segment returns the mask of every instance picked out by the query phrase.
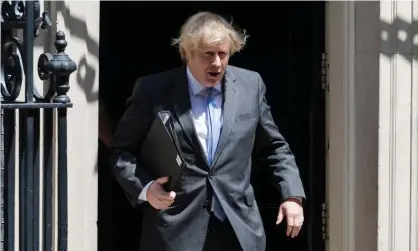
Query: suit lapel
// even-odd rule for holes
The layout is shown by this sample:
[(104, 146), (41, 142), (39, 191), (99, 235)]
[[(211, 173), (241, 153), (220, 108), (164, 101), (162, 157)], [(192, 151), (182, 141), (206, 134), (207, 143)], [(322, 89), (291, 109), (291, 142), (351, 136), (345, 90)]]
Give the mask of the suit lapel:
[(228, 68), (225, 74), (223, 89), (224, 88), (223, 114), (223, 123), (218, 143), (213, 159), (211, 167), (212, 168), (214, 167), (227, 141), (229, 135), (233, 126), (235, 119), (236, 110), (237, 106), (235, 84), (236, 78)]
[(173, 87), (172, 89), (173, 97), (172, 101), (175, 115), (188, 140), (192, 143), (192, 145), (197, 152), (196, 156), (200, 154), (200, 155), (207, 164), (207, 159), (204, 155), (204, 152), (196, 134), (196, 132), (192, 117), (191, 110), (191, 104), (190, 100), (188, 83), (187, 78), (186, 71), (186, 67), (182, 66), (177, 71), (173, 80)]

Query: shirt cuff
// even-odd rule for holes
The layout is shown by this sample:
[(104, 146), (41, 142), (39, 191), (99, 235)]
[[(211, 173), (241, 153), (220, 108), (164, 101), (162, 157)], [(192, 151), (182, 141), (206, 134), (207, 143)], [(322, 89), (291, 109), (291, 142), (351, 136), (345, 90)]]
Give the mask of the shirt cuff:
[(297, 197), (290, 197), (286, 200), (291, 200), (296, 201), (302, 205), (304, 201), (303, 202), (303, 197), (299, 197), (295, 196)]
[(147, 201), (147, 193), (149, 186), (154, 182), (152, 181), (150, 182), (144, 187), (139, 195), (138, 200), (138, 204), (140, 204), (145, 201)]
[(301, 202), (304, 200), (300, 197), (291, 197), (291, 198), (299, 200)]

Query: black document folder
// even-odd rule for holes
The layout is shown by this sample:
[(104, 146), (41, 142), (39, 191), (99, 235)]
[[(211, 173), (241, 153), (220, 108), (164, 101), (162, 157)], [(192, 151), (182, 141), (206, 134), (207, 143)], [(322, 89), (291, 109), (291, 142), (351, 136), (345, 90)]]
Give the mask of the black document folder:
[(142, 144), (140, 151), (140, 158), (141, 166), (147, 170), (156, 179), (168, 176), (169, 180), (164, 187), (167, 191), (172, 191), (183, 171), (185, 164), (176, 135), (174, 131), (171, 119), (171, 114), (167, 111), (163, 111), (158, 113), (151, 126), (149, 131)]

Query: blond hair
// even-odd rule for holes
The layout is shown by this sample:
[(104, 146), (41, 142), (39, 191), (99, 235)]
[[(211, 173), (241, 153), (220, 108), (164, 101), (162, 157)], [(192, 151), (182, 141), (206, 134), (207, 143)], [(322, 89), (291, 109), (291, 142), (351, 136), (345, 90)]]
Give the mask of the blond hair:
[(244, 30), (241, 32), (233, 26), (232, 22), (228, 22), (222, 17), (210, 12), (199, 12), (188, 19), (183, 25), (180, 31), (180, 34), (178, 38), (173, 39), (172, 45), (179, 47), (179, 52), (182, 59), (186, 61), (186, 53), (191, 50), (198, 48), (201, 43), (212, 44), (221, 42), (228, 38), (230, 45), (230, 56), (244, 48), (248, 36)]

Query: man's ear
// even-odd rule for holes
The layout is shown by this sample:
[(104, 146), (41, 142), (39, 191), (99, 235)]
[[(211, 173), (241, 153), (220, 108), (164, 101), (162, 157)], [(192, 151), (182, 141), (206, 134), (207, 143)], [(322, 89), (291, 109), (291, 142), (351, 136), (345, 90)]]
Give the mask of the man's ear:
[(186, 49), (184, 54), (186, 58), (186, 62), (187, 61), (192, 58), (195, 57), (196, 53), (197, 52), (193, 49), (189, 49), (189, 50), (186, 51)]
[(191, 56), (190, 54), (191, 52), (186, 50), (183, 48), (181, 48), (181, 54), (183, 55), (185, 63), (186, 61), (186, 64)]

